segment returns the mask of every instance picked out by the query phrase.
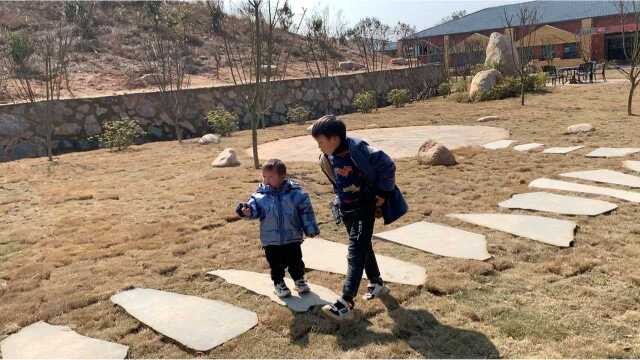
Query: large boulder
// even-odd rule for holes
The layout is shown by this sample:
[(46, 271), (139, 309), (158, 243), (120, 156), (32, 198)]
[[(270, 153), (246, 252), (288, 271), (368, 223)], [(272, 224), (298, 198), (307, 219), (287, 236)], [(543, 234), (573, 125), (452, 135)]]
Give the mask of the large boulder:
[(390, 61), (392, 65), (401, 65), (399, 66), (409, 65), (409, 60), (406, 58), (394, 58)]
[(442, 145), (430, 140), (428, 140), (421, 146), (418, 152), (417, 157), (418, 163), (422, 165), (438, 165), (449, 166), (457, 164), (457, 162), (453, 154), (449, 149)]
[(364, 68), (364, 65), (356, 63), (352, 61), (342, 61), (344, 62), (339, 62), (338, 65), (339, 70), (345, 71), (349, 71), (358, 70)]
[(494, 87), (498, 80), (502, 76), (500, 72), (494, 69), (490, 69), (479, 72), (475, 75), (470, 85), (469, 92), (469, 98), (473, 100), (482, 93), (490, 91)]
[(233, 167), (241, 165), (236, 154), (235, 150), (231, 148), (227, 148), (220, 153), (216, 159), (212, 162), (211, 167)]
[(220, 135), (214, 134), (207, 134), (203, 136), (198, 140), (198, 144), (205, 145), (212, 144), (216, 144), (220, 143), (221, 139)]
[(595, 129), (591, 124), (585, 123), (581, 123), (583, 124), (578, 124), (572, 125), (567, 128), (566, 134), (577, 134), (590, 132), (595, 130)]
[(505, 76), (512, 76), (516, 75), (519, 62), (518, 52), (513, 52), (514, 48), (509, 37), (496, 32), (491, 34), (486, 50), (485, 66), (497, 69)]

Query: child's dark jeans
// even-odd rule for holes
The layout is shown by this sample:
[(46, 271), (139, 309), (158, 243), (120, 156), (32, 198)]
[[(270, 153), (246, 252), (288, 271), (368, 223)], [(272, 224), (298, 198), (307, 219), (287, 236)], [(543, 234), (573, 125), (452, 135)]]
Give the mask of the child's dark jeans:
[(346, 279), (344, 284), (342, 297), (346, 300), (352, 302), (358, 291), (364, 270), (370, 282), (382, 284), (382, 281), (372, 245), (372, 238), (375, 219), (375, 206), (373, 205), (350, 211), (343, 212), (343, 221), (345, 225), (349, 236), (348, 257), (348, 269)]
[(266, 257), (271, 269), (271, 277), (275, 285), (284, 281), (285, 271), (287, 268), (290, 275), (293, 280), (303, 279), (305, 266), (302, 259), (301, 243), (299, 242), (282, 245), (271, 245), (264, 247)]

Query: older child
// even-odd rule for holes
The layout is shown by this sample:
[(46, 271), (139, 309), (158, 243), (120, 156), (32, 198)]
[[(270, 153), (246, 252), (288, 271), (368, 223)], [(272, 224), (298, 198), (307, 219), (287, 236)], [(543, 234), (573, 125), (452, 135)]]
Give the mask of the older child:
[(349, 239), (348, 256), (348, 270), (341, 297), (333, 305), (326, 305), (322, 310), (331, 317), (340, 320), (351, 318), (354, 302), (364, 270), (369, 280), (364, 299), (370, 300), (385, 294), (389, 291), (382, 280), (372, 245), (372, 236), (376, 217), (383, 217), (385, 224), (390, 224), (405, 214), (409, 208), (395, 182), (395, 165), (392, 159), (382, 151), (369, 146), (366, 142), (355, 138), (347, 137), (345, 124), (333, 115), (326, 115), (314, 123), (312, 134), (322, 152), (320, 165), (322, 170), (331, 182), (336, 195), (334, 214), (345, 224)]
[(236, 211), (239, 216), (251, 219), (260, 219), (260, 236), (267, 260), (271, 269), (271, 277), (274, 283), (276, 294), (280, 297), (289, 297), (291, 293), (284, 281), (285, 269), (287, 269), (295, 283), (296, 291), (301, 295), (311, 291), (304, 278), (304, 272), (305, 266), (302, 259), (301, 244), (305, 235), (310, 238), (319, 235), (319, 230), (308, 194), (304, 192), (298, 184), (287, 178), (287, 172), (286, 165), (278, 159), (271, 159), (263, 166), (263, 183), (259, 185), (257, 191), (252, 194), (248, 202), (239, 204)]

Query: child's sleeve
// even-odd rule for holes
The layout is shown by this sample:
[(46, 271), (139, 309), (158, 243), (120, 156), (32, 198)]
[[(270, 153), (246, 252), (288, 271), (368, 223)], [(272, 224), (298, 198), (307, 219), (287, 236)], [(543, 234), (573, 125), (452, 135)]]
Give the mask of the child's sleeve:
[(298, 214), (300, 217), (304, 232), (307, 237), (314, 237), (320, 234), (319, 228), (317, 224), (315, 214), (309, 197), (307, 193), (301, 191), (302, 197), (301, 201), (298, 204)]
[(375, 184), (377, 189), (380, 193), (376, 194), (385, 197), (395, 189), (395, 177), (396, 167), (394, 161), (384, 152), (375, 148), (368, 146), (369, 158), (370, 164), (375, 169), (377, 176), (377, 184)]
[(251, 215), (247, 218), (250, 219), (256, 219), (261, 218), (261, 209), (259, 205), (254, 196), (251, 196), (247, 203), (249, 206), (251, 211)]

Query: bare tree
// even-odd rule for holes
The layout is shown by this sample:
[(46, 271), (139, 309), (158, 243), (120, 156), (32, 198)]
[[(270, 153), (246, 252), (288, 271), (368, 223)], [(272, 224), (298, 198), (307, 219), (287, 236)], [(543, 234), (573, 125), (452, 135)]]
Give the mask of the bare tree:
[(63, 90), (70, 92), (68, 71), (74, 38), (71, 31), (67, 30), (60, 21), (53, 31), (48, 32), (41, 38), (35, 38), (23, 33), (8, 33), (8, 43), (4, 57), (4, 66), (7, 70), (12, 84), (12, 97), (17, 101), (30, 103), (37, 111), (35, 117), (29, 120), (39, 123), (40, 134), (44, 135), (49, 162), (53, 160), (53, 138), (55, 129), (54, 124), (61, 120), (55, 117), (62, 114), (53, 111), (53, 103), (61, 98)]
[(381, 70), (384, 66), (384, 50), (389, 42), (390, 28), (378, 19), (369, 17), (361, 20), (349, 32), (350, 38), (356, 43), (367, 72)]
[(224, 9), (224, 0), (205, 0), (209, 14), (210, 24), (210, 32), (214, 34), (218, 34), (222, 32), (223, 21), (225, 16)]
[[(640, 82), (640, 2), (635, 1), (620, 1), (617, 5), (619, 12), (619, 18), (622, 36), (622, 44), (624, 55), (629, 66), (628, 70), (620, 66), (616, 68), (630, 81), (630, 87), (627, 104), (627, 115), (633, 116), (632, 107), (634, 93)], [(631, 19), (633, 26), (633, 31), (629, 33), (625, 31), (625, 26), (628, 22)]]
[(416, 28), (413, 26), (402, 22), (398, 22), (398, 24), (393, 28), (393, 33), (397, 40), (398, 46), (399, 55), (404, 58), (408, 59), (409, 63), (409, 67), (415, 66), (417, 62), (416, 53), (416, 40), (413, 35), (416, 33)]
[[(526, 86), (529, 81), (529, 75), (531, 71), (531, 67), (529, 63), (533, 57), (533, 45), (536, 43), (535, 38), (535, 31), (537, 24), (541, 21), (536, 8), (530, 8), (525, 6), (520, 8), (516, 16), (516, 28), (512, 27), (514, 17), (508, 15), (505, 9), (504, 14), (505, 22), (508, 29), (512, 29), (509, 32), (511, 47), (512, 60), (515, 64), (517, 75), (520, 79), (521, 91), (521, 105), (525, 106), (525, 98)], [(516, 40), (519, 40), (519, 46), (516, 46)]]
[(467, 11), (465, 10), (458, 10), (454, 11), (449, 15), (441, 19), (439, 23), (440, 24), (459, 19), (467, 15)]
[(190, 77), (187, 71), (187, 67), (191, 51), (189, 43), (189, 28), (186, 24), (189, 20), (188, 14), (181, 11), (188, 11), (185, 6), (171, 9), (164, 8), (170, 13), (163, 13), (160, 21), (158, 21), (144, 42), (144, 50), (145, 54), (143, 62), (146, 71), (150, 73), (162, 98), (161, 105), (164, 111), (172, 120), (177, 141), (182, 142), (182, 128), (180, 124), (187, 104), (187, 95), (183, 90), (190, 85)]

